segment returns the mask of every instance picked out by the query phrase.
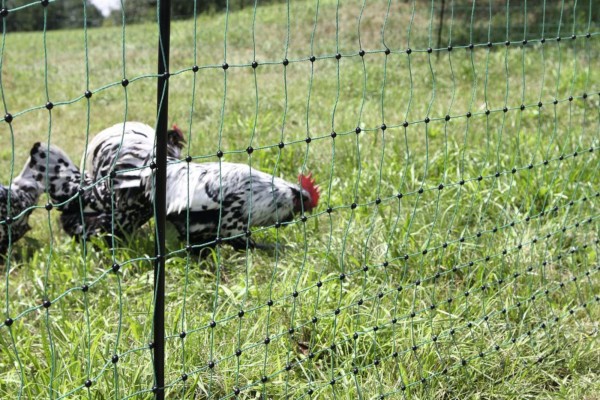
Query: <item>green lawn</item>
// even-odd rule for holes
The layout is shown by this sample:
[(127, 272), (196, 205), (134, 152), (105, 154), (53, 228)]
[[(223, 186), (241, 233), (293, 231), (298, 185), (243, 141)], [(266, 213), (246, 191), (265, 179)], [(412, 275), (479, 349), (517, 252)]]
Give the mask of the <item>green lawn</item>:
[[(236, 252), (225, 246), (202, 260), (187, 258), (174, 234), (168, 239), (167, 282), (167, 393), (169, 398), (233, 397), (238, 387), (242, 398), (310, 398), (314, 398), (515, 399), (596, 399), (600, 397), (599, 289), (600, 189), (600, 33), (585, 39), (588, 27), (564, 16), (562, 41), (556, 42), (556, 19), (544, 45), (534, 33), (525, 47), (518, 36), (506, 47), (500, 24), (494, 27), (493, 45), (465, 49), (470, 20), (451, 20), (447, 9), (444, 38), (451, 28), (462, 39), (449, 50), (426, 52), (427, 47), (438, 47), (430, 2), (366, 2), (299, 2), (272, 5), (172, 23), (169, 118), (189, 133), (189, 155), (214, 162), (220, 148), (226, 161), (244, 162), (292, 181), (300, 171), (312, 171), (323, 190), (321, 204), (307, 220), (282, 229), (268, 228), (252, 233), (261, 242), (281, 244), (281, 252)], [(31, 217), (32, 232), (14, 247), (11, 261), (1, 267), (2, 318), (14, 318), (13, 326), (0, 325), (0, 398), (152, 398), (153, 372), (149, 343), (152, 334), (153, 226), (147, 226), (113, 251), (99, 243), (84, 250), (61, 232), (56, 213), (40, 207)], [(82, 30), (4, 35), (2, 58), (2, 102), (15, 121), (0, 124), (0, 182), (8, 184), (13, 157), (17, 175), (33, 142), (51, 140), (78, 162), (89, 136), (124, 119), (155, 124), (157, 27), (148, 24), (88, 30), (86, 39)], [(81, 96), (87, 87), (95, 93), (89, 101)], [(54, 302), (48, 310), (40, 306), (46, 297)], [(117, 275), (110, 271), (114, 261), (122, 265)], [(49, 100), (56, 104), (50, 114), (43, 106)], [(124, 89), (120, 83), (125, 76), (131, 83)]]

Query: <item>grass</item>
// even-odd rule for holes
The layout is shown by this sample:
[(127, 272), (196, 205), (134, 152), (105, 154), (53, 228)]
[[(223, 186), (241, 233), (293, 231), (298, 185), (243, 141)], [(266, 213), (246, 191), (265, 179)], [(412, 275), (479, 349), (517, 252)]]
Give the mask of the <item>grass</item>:
[[(311, 170), (323, 188), (322, 205), (306, 220), (280, 230), (270, 227), (253, 233), (260, 241), (284, 245), (278, 252), (236, 252), (224, 246), (204, 260), (188, 259), (173, 234), (168, 239), (167, 282), (167, 397), (172, 398), (232, 397), (237, 386), (243, 398), (308, 398), (309, 388), (317, 398), (389, 398), (596, 399), (600, 394), (600, 348), (598, 338), (599, 166), (600, 136), (600, 70), (594, 67), (599, 54), (599, 36), (583, 37), (588, 27), (564, 22), (563, 32), (577, 31), (579, 38), (541, 43), (532, 35), (528, 45), (463, 48), (466, 42), (453, 42), (453, 51), (425, 52), (436, 40), (429, 38), (430, 6), (381, 2), (344, 2), (339, 8), (330, 0), (319, 2), (292, 2), (288, 29), (286, 4), (249, 9), (172, 23), (170, 119), (189, 131), (189, 153), (201, 161), (214, 159), (221, 148), (227, 161), (244, 162), (291, 180), (302, 170)], [(11, 327), (0, 325), (0, 397), (152, 398), (153, 375), (150, 342), (152, 329), (152, 223), (111, 251), (100, 242), (83, 249), (62, 234), (54, 213), (41, 208), (32, 214), (30, 235), (14, 246), (12, 259), (2, 269), (3, 316), (15, 319)], [(0, 182), (9, 182), (13, 156), (17, 173), (34, 141), (50, 139), (78, 161), (88, 137), (121, 120), (155, 121), (156, 26), (137, 25), (121, 27), (87, 31), (88, 68), (82, 30), (6, 35), (2, 68), (4, 106), (16, 119), (0, 126), (0, 142), (15, 145), (0, 147)], [(87, 87), (95, 93), (90, 101), (80, 98)], [(56, 104), (50, 115), (43, 106), (48, 99)], [(53, 301), (48, 310), (40, 306), (44, 298)], [(114, 261), (122, 266), (117, 274), (110, 272)], [(125, 76), (132, 82), (125, 89), (119, 84)], [(468, 21), (456, 21), (454, 27), (462, 29)]]

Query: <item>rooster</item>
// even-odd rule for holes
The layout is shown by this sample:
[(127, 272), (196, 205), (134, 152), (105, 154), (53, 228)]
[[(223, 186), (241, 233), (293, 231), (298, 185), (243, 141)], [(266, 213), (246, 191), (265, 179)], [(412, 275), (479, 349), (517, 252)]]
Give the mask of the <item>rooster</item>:
[[(169, 159), (167, 167), (167, 220), (175, 226), (181, 240), (186, 241), (188, 232), (187, 221), (189, 208), (189, 244), (194, 245), (197, 250), (212, 244), (219, 238), (237, 249), (260, 247), (247, 236), (250, 228), (260, 226), (279, 226), (283, 223), (292, 221), (295, 215), (303, 211), (308, 212), (317, 207), (321, 191), (311, 176), (299, 175), (299, 184), (295, 184), (252, 168), (247, 165), (223, 162), (197, 163)], [(152, 198), (153, 192), (150, 172), (144, 172), (147, 195)], [(188, 195), (188, 171), (189, 173), (189, 198)]]
[[(155, 130), (147, 125), (136, 121), (117, 124), (98, 133), (90, 143), (87, 153), (87, 170), (83, 177), (78, 169), (73, 167), (70, 161), (71, 170), (68, 179), (72, 183), (77, 181), (77, 185), (70, 185), (60, 192), (49, 192), (54, 200), (65, 204), (59, 207), (61, 224), (68, 234), (79, 239), (102, 234), (112, 234), (121, 238), (132, 233), (150, 219), (153, 214), (152, 204), (147, 198), (141, 182), (141, 174), (144, 169), (149, 169), (154, 151), (155, 139)], [(179, 157), (185, 141), (181, 130), (174, 125), (172, 130), (168, 130), (168, 156), (175, 158)]]
[[(68, 182), (59, 182), (54, 178), (62, 175), (70, 177), (69, 165), (70, 161), (63, 151), (53, 145), (49, 147), (38, 142), (34, 144), (30, 151), (30, 156), (19, 176), (14, 179), (9, 187), (0, 185), (0, 254), (5, 254), (8, 248), (9, 242), (14, 243), (22, 237), (30, 228), (28, 220), (41, 195), (47, 187), (49, 192), (53, 191), (59, 194), (66, 190), (70, 190)], [(10, 211), (9, 213), (8, 200), (10, 195)]]

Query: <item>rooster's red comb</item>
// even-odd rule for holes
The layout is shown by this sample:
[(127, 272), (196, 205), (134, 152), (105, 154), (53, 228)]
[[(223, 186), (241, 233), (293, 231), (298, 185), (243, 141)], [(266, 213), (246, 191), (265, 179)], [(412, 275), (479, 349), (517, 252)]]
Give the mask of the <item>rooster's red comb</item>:
[(174, 131), (179, 135), (181, 140), (185, 139), (184, 138), (183, 131), (176, 125), (178, 124), (173, 124), (172, 129)]
[(320, 196), (320, 187), (317, 185), (315, 185), (315, 180), (312, 176), (312, 172), (307, 175), (302, 175), (301, 173), (298, 177), (301, 187), (309, 193), (311, 200), (310, 205), (311, 209), (317, 207)]

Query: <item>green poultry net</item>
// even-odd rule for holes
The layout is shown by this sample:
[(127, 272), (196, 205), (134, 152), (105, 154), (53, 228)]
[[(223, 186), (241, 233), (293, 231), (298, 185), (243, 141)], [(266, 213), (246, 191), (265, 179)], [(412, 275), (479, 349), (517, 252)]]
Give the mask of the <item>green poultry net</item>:
[[(247, 250), (233, 250), (226, 239), (196, 255), (171, 227), (167, 234), (165, 308), (165, 387), (156, 389), (152, 339), (154, 239), (153, 221), (120, 240), (77, 243), (60, 231), (56, 205), (34, 205), (27, 237), (9, 245), (1, 283), (4, 323), (0, 324), (0, 398), (147, 398), (164, 393), (166, 398), (517, 398), (598, 393), (599, 320), (600, 82), (599, 6), (593, 1), (310, 1), (224, 2), (205, 14), (195, 4), (193, 19), (179, 19), (176, 6), (171, 27), (169, 124), (178, 123), (188, 141), (180, 163), (237, 162), (295, 183), (299, 173), (312, 175), (321, 188), (320, 204), (310, 213), (298, 213), (290, 223), (253, 226), (238, 238), (248, 242)], [(47, 23), (59, 2), (4, 3), (0, 82), (5, 115), (0, 134), (1, 183), (9, 185), (35, 141), (57, 143), (76, 160), (97, 132), (120, 121), (156, 122), (156, 23), (129, 24), (128, 9), (101, 28), (85, 28), (87, 2), (81, 4), (83, 29), (21, 33), (10, 31), (8, 22), (31, 8), (40, 8)], [(251, 250), (250, 240), (269, 248)]]

